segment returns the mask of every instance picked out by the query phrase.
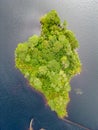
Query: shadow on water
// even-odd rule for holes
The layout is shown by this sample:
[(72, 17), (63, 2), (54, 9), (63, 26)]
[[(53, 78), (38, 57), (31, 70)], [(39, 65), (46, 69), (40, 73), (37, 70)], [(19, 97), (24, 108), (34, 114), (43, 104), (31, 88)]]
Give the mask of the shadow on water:
[[(73, 124), (67, 121), (61, 120), (58, 118), (55, 112), (52, 112), (48, 106), (46, 106), (44, 100), (42, 96), (28, 86), (27, 83), (24, 78), (20, 73), (20, 72), (16, 70), (12, 66), (8, 65), (10, 66), (8, 67), (6, 63), (1, 70), (0, 83), (0, 129), (3, 130), (28, 130), (30, 121), (33, 117), (34, 121), (34, 127), (33, 125), (34, 130), (38, 130), (42, 128), (44, 128), (47, 130), (77, 130), (87, 130), (82, 127), (77, 125), (73, 123)], [(13, 69), (8, 68), (10, 67)]]
[[(24, 0), (23, 1), (17, 0), (18, 1), (12, 0), (1, 0), (0, 3), (0, 130), (28, 130), (30, 122), (33, 117), (34, 121), (34, 130), (39, 130), (40, 128), (44, 128), (47, 130), (88, 130), (84, 128), (67, 120), (61, 120), (57, 117), (56, 113), (51, 111), (49, 107), (45, 105), (45, 102), (43, 96), (32, 89), (31, 88), (20, 72), (15, 68), (14, 59), (14, 51), (17, 45), (20, 41), (24, 41), (27, 40), (27, 37), (34, 34), (35, 33), (39, 34), (39, 17), (48, 11), (54, 8), (61, 14), (62, 14), (63, 19), (65, 16), (65, 12), (67, 12), (66, 14), (70, 22), (72, 21), (74, 22), (74, 26), (78, 24), (73, 21), (75, 20), (73, 16), (73, 20), (71, 19), (70, 14), (72, 11), (75, 16), (74, 7), (79, 4), (73, 4), (73, 6), (69, 6), (71, 1), (67, 2), (65, 6), (63, 2), (58, 2), (55, 0), (53, 4), (51, 4), (51, 0), (47, 3), (46, 0), (42, 0), (42, 2), (29, 0), (28, 1)], [(88, 109), (88, 106), (93, 106), (92, 104), (88, 103), (90, 98), (92, 102), (93, 101), (90, 97), (89, 95), (88, 99), (86, 102), (87, 97), (85, 95), (82, 97), (72, 94), (71, 97), (73, 100), (69, 106), (69, 118), (67, 119), (71, 119), (76, 122), (82, 122), (82, 124), (93, 129), (93, 128), (97, 130), (98, 123), (94, 124), (93, 126), (92, 122), (98, 122), (98, 119), (95, 114), (95, 120), (89, 118), (88, 115), (93, 115), (89, 112), (92, 112)], [(90, 85), (86, 83), (85, 79), (83, 79), (83, 77), (81, 82), (73, 81), (72, 83), (76, 85), (81, 83), (81, 85), (85, 86)], [(84, 112), (86, 116), (86, 119), (87, 120), (82, 119), (82, 121), (79, 117), (79, 113), (81, 116), (81, 118)], [(84, 31), (82, 26), (85, 25), (81, 23), (81, 18), (79, 17), (80, 22), (81, 32)], [(80, 39), (80, 41), (85, 43), (86, 41), (82, 41), (82, 36), (78, 35)], [(83, 33), (84, 38), (88, 34), (84, 33)], [(94, 109), (97, 114), (98, 110), (94, 108)], [(86, 114), (85, 109), (90, 113)], [(68, 11), (70, 10), (68, 9), (72, 7), (73, 10)], [(76, 31), (79, 35), (78, 29), (77, 28)], [(80, 13), (82, 14), (81, 11), (84, 11), (80, 9)], [(80, 54), (84, 55), (84, 52)], [(80, 5), (85, 4), (85, 2)], [(90, 92), (90, 87), (89, 89), (89, 94)], [(84, 90), (88, 92), (85, 88)], [(96, 67), (93, 69), (96, 70)], [(87, 81), (90, 82), (90, 79)], [(82, 102), (85, 101), (85, 104)], [(90, 68), (88, 67), (88, 69), (92, 69)], [(64, 8), (61, 7), (64, 6)], [(76, 12), (78, 12), (77, 9)], [(85, 55), (84, 58), (85, 60)], [(87, 62), (90, 63), (92, 62)], [(94, 92), (93, 95), (94, 97)], [(86, 106), (84, 105), (87, 104)]]

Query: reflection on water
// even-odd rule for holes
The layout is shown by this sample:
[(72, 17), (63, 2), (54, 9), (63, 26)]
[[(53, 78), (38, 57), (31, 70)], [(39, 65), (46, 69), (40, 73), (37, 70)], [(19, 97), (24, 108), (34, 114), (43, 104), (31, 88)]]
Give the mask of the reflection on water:
[(82, 89), (78, 88), (75, 88), (74, 90), (77, 95), (82, 95), (83, 93)]
[[(48, 1), (44, 0), (39, 1), (39, 0), (34, 1), (30, 0), (17, 1), (13, 0), (2, 0), (0, 3), (0, 130), (28, 130), (31, 118), (37, 118), (40, 122), (35, 123), (35, 130), (37, 130), (41, 128), (45, 128), (47, 130), (64, 130), (71, 129), (76, 130), (84, 128), (77, 128), (66, 123), (57, 118), (57, 115), (44, 105), (44, 101), (41, 95), (32, 90), (31, 89), (19, 71), (15, 69), (14, 64), (14, 51), (17, 45), (21, 41), (26, 41), (28, 37), (35, 33), (39, 34), (40, 30), (39, 29), (40, 24), (39, 23), (39, 17), (52, 9), (56, 9), (63, 21), (65, 18), (69, 24), (69, 28), (73, 30), (77, 36), (80, 43), (80, 47), (79, 51), (81, 62), (82, 60), (83, 66), (82, 73), (74, 78), (71, 82), (72, 90), (70, 94), (71, 100), (68, 108), (69, 114), (68, 120), (69, 119), (94, 130), (98, 129), (98, 117), (96, 113), (98, 113), (98, 87), (97, 83), (98, 77), (98, 68), (97, 70), (98, 62), (98, 43), (97, 45), (98, 37), (97, 38), (98, 30), (98, 14), (97, 16), (98, 8), (98, 0), (86, 0), (88, 1), (82, 0), (83, 1), (78, 0), (72, 1), (74, 0), (64, 1), (56, 0), (52, 1), (52, 0)], [(83, 93), (80, 97), (79, 93)], [(75, 88), (80, 88), (76, 91)], [(75, 93), (78, 92), (78, 94)]]

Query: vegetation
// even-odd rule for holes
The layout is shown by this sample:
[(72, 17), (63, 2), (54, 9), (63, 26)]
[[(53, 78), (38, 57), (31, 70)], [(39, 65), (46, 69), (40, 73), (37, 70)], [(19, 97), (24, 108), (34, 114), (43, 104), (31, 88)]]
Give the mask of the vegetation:
[(67, 116), (67, 106), (70, 100), (69, 95), (70, 89), (71, 91), (70, 82), (71, 78), (75, 75), (79, 73), (81, 69), (81, 65), (76, 49), (78, 46), (78, 42), (73, 32), (67, 29), (67, 25), (65, 20), (64, 23), (61, 23), (60, 19), (56, 11), (54, 10), (53, 10), (51, 11), (40, 18), (41, 28), (41, 32), (40, 36), (34, 35), (30, 37), (29, 37), (27, 41), (23, 43), (19, 43), (15, 51), (15, 60), (16, 66), (24, 75), (29, 81), (30, 85), (40, 92), (44, 95), (50, 108), (57, 113), (59, 117), (64, 118), (62, 117)]

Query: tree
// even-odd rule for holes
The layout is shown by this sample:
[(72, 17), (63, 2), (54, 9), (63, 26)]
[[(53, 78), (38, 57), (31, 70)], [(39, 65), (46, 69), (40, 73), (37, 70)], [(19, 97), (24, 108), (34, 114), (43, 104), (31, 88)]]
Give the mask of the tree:
[(41, 32), (40, 36), (35, 35), (29, 38), (28, 37), (28, 41), (23, 43), (19, 43), (15, 51), (15, 60), (16, 66), (24, 75), (29, 81), (30, 85), (40, 92), (44, 95), (47, 101), (47, 103), (53, 111), (57, 112), (58, 116), (62, 118), (67, 115), (67, 106), (70, 100), (69, 95), (70, 89), (71, 91), (70, 82), (71, 78), (75, 75), (81, 72), (81, 64), (76, 49), (78, 46), (78, 42), (73, 32), (72, 31), (67, 29), (67, 25), (65, 20), (64, 23), (61, 23), (60, 19), (56, 11), (54, 10), (53, 10), (51, 11), (40, 18), (41, 28)]

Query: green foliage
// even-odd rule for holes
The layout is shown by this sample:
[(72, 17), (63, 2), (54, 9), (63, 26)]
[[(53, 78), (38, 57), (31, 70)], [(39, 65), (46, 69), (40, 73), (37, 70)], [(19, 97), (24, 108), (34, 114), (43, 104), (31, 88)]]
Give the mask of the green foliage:
[(15, 60), (16, 66), (24, 75), (29, 81), (30, 85), (34, 87), (37, 90), (44, 94), (46, 99), (47, 99), (47, 102), (53, 111), (56, 111), (59, 117), (62, 117), (67, 116), (67, 106), (70, 100), (69, 95), (70, 89), (71, 91), (70, 82), (71, 78), (75, 75), (79, 73), (80, 73), (81, 68), (81, 64), (77, 53), (75, 49), (78, 47), (78, 42), (73, 32), (67, 29), (67, 25), (65, 20), (63, 24), (62, 24), (58, 15), (56, 11), (52, 10), (41, 18), (40, 20), (41, 26), (41, 32), (40, 36), (35, 35), (30, 37), (27, 42), (21, 43), (19, 43), (15, 51)]

